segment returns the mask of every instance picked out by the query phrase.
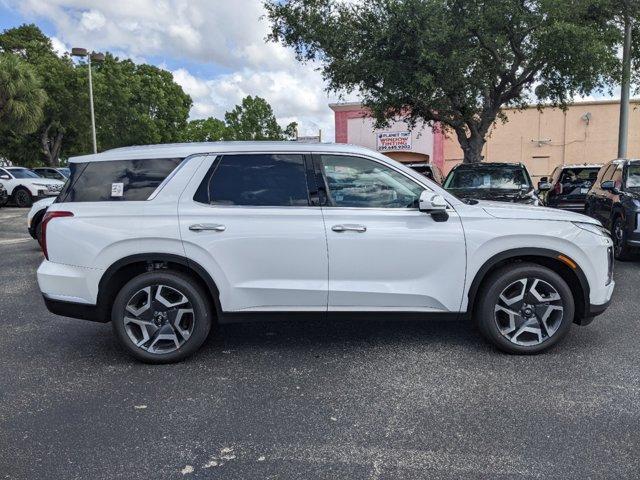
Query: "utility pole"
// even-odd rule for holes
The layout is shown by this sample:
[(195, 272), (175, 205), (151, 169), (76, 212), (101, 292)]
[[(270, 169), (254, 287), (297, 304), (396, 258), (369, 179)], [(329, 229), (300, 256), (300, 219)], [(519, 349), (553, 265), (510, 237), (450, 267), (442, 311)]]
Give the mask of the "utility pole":
[(92, 77), (92, 60), (96, 62), (103, 62), (105, 58), (104, 54), (94, 52), (89, 54), (85, 48), (72, 48), (72, 56), (83, 57), (87, 57), (88, 67), (89, 93), (92, 137), (93, 147), (93, 153), (97, 155), (97, 145), (96, 132), (94, 106), (93, 92)]
[(630, 12), (626, 11), (624, 14), (624, 24), (625, 34), (623, 50), (623, 71), (621, 87), (620, 119), (619, 126), (618, 158), (626, 158), (628, 151), (628, 132), (630, 101), (631, 65), (632, 24), (632, 17)]

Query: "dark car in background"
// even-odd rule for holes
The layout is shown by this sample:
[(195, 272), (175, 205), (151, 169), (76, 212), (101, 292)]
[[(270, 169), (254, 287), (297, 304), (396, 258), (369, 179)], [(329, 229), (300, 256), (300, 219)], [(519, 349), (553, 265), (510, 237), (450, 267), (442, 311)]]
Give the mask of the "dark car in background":
[(63, 181), (64, 182), (69, 178), (70, 174), (69, 168), (65, 167), (54, 168), (52, 167), (38, 167), (30, 169), (35, 173), (42, 178), (46, 178)]
[(541, 200), (545, 206), (555, 208), (579, 212), (581, 213), (585, 211), (585, 203), (587, 194), (596, 181), (600, 169), (603, 165), (591, 164), (573, 165), (561, 165), (555, 168), (549, 177), (542, 177), (538, 185), (541, 195)]
[(404, 165), (408, 167), (423, 175), (441, 185), (442, 185), (444, 177), (440, 169), (436, 166), (427, 162), (420, 162), (418, 163), (409, 163)]
[(640, 228), (638, 222), (638, 218), (640, 214), (640, 160), (618, 159), (605, 164), (600, 170), (594, 185), (587, 195), (586, 204), (586, 213), (599, 221), (611, 231), (614, 243), (614, 253), (617, 260), (627, 260), (632, 257), (635, 249), (640, 246)]
[(539, 205), (540, 201), (534, 187), (529, 173), (524, 165), (520, 163), (483, 163), (473, 164), (460, 164), (453, 168), (447, 176), (443, 186), (448, 192), (463, 200), (490, 200), (535, 205)]

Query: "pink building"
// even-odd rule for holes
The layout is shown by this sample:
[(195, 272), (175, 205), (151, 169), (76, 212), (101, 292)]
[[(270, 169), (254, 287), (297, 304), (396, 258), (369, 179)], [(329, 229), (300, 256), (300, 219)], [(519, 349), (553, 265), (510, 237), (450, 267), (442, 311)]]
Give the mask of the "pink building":
[(442, 170), (444, 166), (444, 135), (438, 131), (434, 132), (430, 126), (418, 125), (411, 131), (405, 122), (392, 122), (387, 128), (381, 129), (374, 128), (374, 121), (360, 103), (341, 103), (329, 105), (335, 116), (335, 143), (347, 143), (363, 146), (380, 152), (398, 161), (406, 163), (415, 162), (431, 162)]

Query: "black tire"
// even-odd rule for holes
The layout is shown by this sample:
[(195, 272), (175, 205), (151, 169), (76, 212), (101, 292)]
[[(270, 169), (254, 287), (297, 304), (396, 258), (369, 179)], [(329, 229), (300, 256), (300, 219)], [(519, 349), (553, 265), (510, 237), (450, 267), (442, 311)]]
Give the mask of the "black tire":
[(31, 237), (40, 242), (41, 236), (41, 228), (42, 220), (46, 211), (47, 210), (40, 212), (35, 215), (34, 216), (31, 221), (31, 225), (28, 230)]
[[(504, 352), (512, 354), (536, 354), (544, 351), (555, 345), (565, 337), (569, 331), (573, 322), (575, 307), (573, 295), (568, 285), (557, 273), (546, 267), (530, 263), (517, 263), (505, 266), (490, 275), (483, 283), (478, 295), (479, 300), (475, 312), (475, 319), (481, 333), (488, 341)], [(500, 295), (510, 286), (518, 283), (522, 279), (527, 279), (522, 290), (529, 294), (530, 279), (538, 279), (555, 290), (560, 298), (556, 303), (563, 308), (561, 315), (554, 313), (556, 327), (552, 334), (547, 336), (539, 343), (535, 345), (520, 345), (515, 343), (502, 333), (498, 325), (496, 307), (500, 301)], [(540, 326), (541, 338), (544, 333), (541, 322)], [(521, 320), (525, 319), (524, 314), (517, 317)], [(546, 311), (546, 306), (542, 305), (538, 307)], [(520, 307), (514, 304), (514, 309)]]
[(9, 199), (8, 195), (6, 196), (0, 197), (0, 208), (6, 206), (6, 203), (7, 205)]
[(22, 208), (28, 208), (32, 206), (33, 200), (31, 193), (27, 190), (19, 187), (20, 188), (16, 188), (13, 194), (13, 200), (16, 206)]
[[(196, 352), (206, 340), (212, 325), (212, 310), (208, 297), (202, 288), (188, 276), (178, 272), (162, 270), (149, 272), (139, 275), (128, 282), (123, 286), (117, 295), (113, 305), (111, 317), (113, 330), (127, 351), (137, 359), (146, 363), (163, 364), (181, 361)], [(150, 287), (152, 292), (159, 285), (166, 286), (185, 296), (189, 303), (193, 313), (189, 320), (192, 324), (190, 336), (176, 349), (167, 353), (151, 352), (137, 346), (129, 335), (125, 322), (125, 314), (127, 306), (135, 295), (145, 288)]]
[(622, 217), (618, 215), (613, 220), (611, 229), (611, 233), (614, 244), (614, 255), (616, 260), (623, 261), (627, 261), (631, 259), (633, 255), (633, 250), (628, 244), (627, 237), (626, 223)]

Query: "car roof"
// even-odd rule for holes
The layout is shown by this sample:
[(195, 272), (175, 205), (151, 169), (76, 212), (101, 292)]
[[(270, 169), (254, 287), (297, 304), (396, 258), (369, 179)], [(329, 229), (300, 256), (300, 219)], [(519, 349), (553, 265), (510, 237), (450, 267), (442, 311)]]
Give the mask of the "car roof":
[(212, 142), (164, 144), (126, 147), (118, 148), (95, 154), (79, 156), (69, 158), (70, 163), (139, 159), (168, 158), (184, 158), (192, 155), (212, 153), (216, 154), (229, 153), (256, 152), (272, 152), (285, 153), (289, 152), (302, 153), (322, 152), (365, 154), (369, 155), (378, 153), (363, 147), (346, 144), (315, 143), (315, 144), (290, 141), (273, 142), (269, 141), (240, 141), (236, 142)]
[(432, 167), (432, 165), (430, 163), (426, 162), (415, 162), (411, 163), (406, 163), (403, 165), (410, 167)]
[(515, 163), (507, 162), (481, 162), (477, 163), (460, 163), (453, 168), (465, 167), (476, 168), (488, 166), (499, 166), (520, 167), (525, 167), (525, 165), (521, 163), (513, 162)]
[(23, 169), (28, 170), (28, 168), (26, 167), (14, 166), (10, 166), (8, 167), (0, 167), (1, 168), (3, 168), (7, 170), (14, 170)]
[(603, 164), (589, 164), (583, 163), (585, 164), (570, 164), (560, 165), (559, 167), (563, 169), (576, 168), (601, 168)]

